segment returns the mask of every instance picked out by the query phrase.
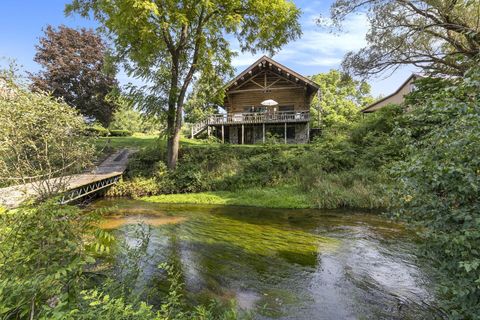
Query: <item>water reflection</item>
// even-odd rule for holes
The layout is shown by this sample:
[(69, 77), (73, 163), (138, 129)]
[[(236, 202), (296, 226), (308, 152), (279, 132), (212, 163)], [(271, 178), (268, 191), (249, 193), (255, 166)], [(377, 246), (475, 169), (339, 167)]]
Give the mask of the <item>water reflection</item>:
[[(144, 247), (135, 255), (121, 254), (117, 256), (117, 265), (138, 265), (135, 288), (140, 294), (148, 292), (148, 288), (157, 285), (164, 276), (156, 266), (165, 261), (173, 265), (181, 272), (188, 300), (194, 303), (202, 303), (214, 298), (226, 301), (234, 298), (241, 309), (254, 310), (259, 319), (432, 319), (440, 317), (434, 307), (433, 289), (425, 271), (416, 264), (416, 247), (411, 235), (401, 226), (374, 215), (345, 212), (324, 212), (316, 210), (287, 210), (232, 207), (205, 207), (182, 205), (159, 205), (133, 200), (116, 200), (116, 215), (103, 221), (103, 225), (115, 229), (115, 234), (132, 248)], [(100, 207), (113, 206), (113, 202), (107, 200), (96, 203)]]

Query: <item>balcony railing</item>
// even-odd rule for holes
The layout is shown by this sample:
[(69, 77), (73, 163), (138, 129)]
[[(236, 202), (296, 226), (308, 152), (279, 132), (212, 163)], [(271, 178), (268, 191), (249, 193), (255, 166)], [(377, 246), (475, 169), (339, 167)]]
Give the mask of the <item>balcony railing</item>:
[(308, 111), (286, 111), (282, 112), (263, 112), (241, 113), (217, 114), (208, 116), (206, 120), (207, 125), (237, 124), (273, 123), (296, 122), (306, 122), (310, 120), (309, 113)]
[(234, 125), (251, 124), (274, 123), (308, 122), (310, 119), (309, 111), (284, 111), (280, 112), (261, 112), (239, 113), (219, 114), (209, 115), (203, 120), (192, 125), (191, 128), (191, 136), (194, 137), (209, 126), (218, 125)]

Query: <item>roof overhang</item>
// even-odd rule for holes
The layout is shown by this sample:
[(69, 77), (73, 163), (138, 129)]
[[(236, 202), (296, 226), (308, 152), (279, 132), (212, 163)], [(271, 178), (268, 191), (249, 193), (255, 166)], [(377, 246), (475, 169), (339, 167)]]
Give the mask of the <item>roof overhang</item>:
[(263, 56), (251, 65), (228, 83), (225, 87), (227, 93), (232, 87), (237, 86), (247, 80), (252, 76), (259, 73), (264, 70), (269, 70), (280, 75), (289, 79), (297, 83), (302, 83), (313, 92), (319, 91), (319, 85), (310, 79), (301, 75), (298, 73), (285, 66), (266, 56)]
[(360, 111), (360, 112), (365, 113), (370, 113), (376, 111), (375, 109), (371, 110), (380, 103), (394, 96), (400, 92), (409, 82), (414, 81), (418, 78), (422, 77), (421, 75), (417, 74), (413, 74), (405, 80), (398, 88), (396, 91), (372, 103)]

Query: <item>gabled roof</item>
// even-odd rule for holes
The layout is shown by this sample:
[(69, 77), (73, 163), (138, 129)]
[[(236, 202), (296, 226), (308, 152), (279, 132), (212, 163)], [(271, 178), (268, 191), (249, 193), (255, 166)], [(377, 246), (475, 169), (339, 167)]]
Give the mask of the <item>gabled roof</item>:
[(417, 74), (414, 73), (406, 79), (398, 88), (396, 91), (372, 103), (360, 111), (360, 112), (364, 113), (368, 113), (376, 110), (370, 110), (380, 103), (394, 96), (400, 92), (406, 85), (412, 81), (414, 81), (418, 78), (424, 77), (418, 74)]
[(298, 73), (285, 66), (266, 56), (263, 56), (246, 69), (233, 79), (226, 85), (226, 90), (228, 90), (234, 85), (243, 81), (244, 78), (248, 75), (262, 70), (267, 67), (277, 72), (285, 75), (292, 78), (292, 80), (303, 82), (304, 84), (312, 89), (312, 91), (316, 91), (320, 88), (319, 85), (314, 82), (310, 79), (301, 75)]

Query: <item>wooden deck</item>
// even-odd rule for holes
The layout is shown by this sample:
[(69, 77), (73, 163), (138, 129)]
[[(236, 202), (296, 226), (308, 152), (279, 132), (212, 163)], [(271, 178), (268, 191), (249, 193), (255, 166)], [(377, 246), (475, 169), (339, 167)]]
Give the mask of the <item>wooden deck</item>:
[[(62, 203), (66, 203), (109, 186), (117, 181), (120, 176), (124, 173), (128, 162), (128, 157), (132, 152), (127, 149), (123, 149), (116, 152), (111, 155), (92, 171), (87, 173), (72, 175), (67, 177), (67, 187), (62, 191), (67, 195), (71, 190), (73, 195), (62, 198)], [(0, 207), (13, 208), (17, 207), (23, 202), (29, 199), (36, 198), (37, 195), (32, 183), (29, 183), (0, 189)], [(90, 185), (95, 187), (90, 187)]]
[(254, 124), (271, 123), (308, 122), (310, 119), (308, 111), (289, 111), (287, 112), (275, 112), (269, 113), (265, 112), (263, 113), (259, 112), (245, 113), (221, 114), (210, 115), (206, 120), (207, 125), (221, 125)]
[(286, 123), (304, 123), (309, 122), (310, 118), (309, 111), (283, 111), (281, 112), (261, 112), (239, 113), (218, 114), (210, 115), (204, 120), (194, 124), (191, 128), (191, 136), (194, 137), (209, 126), (219, 126), (251, 124), (263, 124)]

